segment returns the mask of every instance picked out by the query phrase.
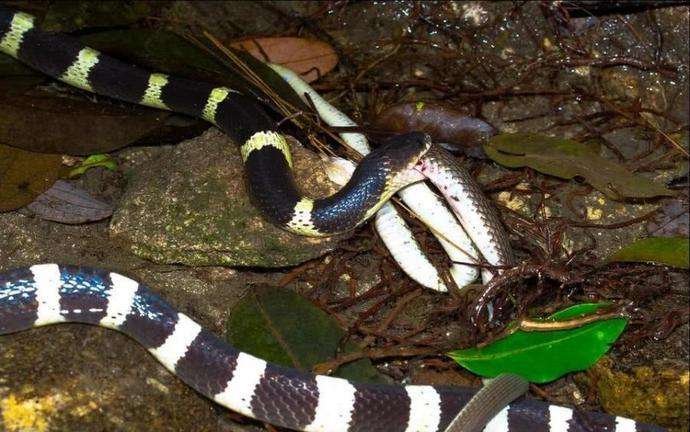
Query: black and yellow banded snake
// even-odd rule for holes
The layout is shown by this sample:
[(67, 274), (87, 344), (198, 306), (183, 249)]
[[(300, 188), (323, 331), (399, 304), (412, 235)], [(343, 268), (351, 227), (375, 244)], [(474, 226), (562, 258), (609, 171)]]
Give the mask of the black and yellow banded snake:
[[(0, 335), (61, 322), (81, 322), (116, 329), (134, 338), (167, 368), (200, 393), (239, 413), (287, 428), (309, 431), (443, 431), (472, 395), (470, 390), (450, 387), (366, 385), (280, 367), (234, 349), (153, 294), (148, 288), (125, 276), (104, 270), (53, 264), (38, 264), (0, 272)], [(301, 197), (289, 175), (290, 156), (273, 122), (253, 99), (226, 88), (148, 72), (114, 60), (65, 36), (42, 32), (34, 26), (33, 16), (0, 8), (0, 50), (45, 73), (80, 88), (124, 100), (202, 117), (215, 124), (242, 145), (248, 181), (258, 206), (269, 220), (301, 234), (322, 235), (354, 228), (372, 215), (398, 188), (424, 174), (443, 176), (443, 171), (421, 160), (418, 172), (413, 171), (431, 145), (423, 134), (409, 134), (371, 154), (354, 174), (354, 181), (333, 197), (317, 200)], [(601, 430), (623, 432), (661, 430), (629, 419), (597, 413), (586, 413), (525, 399), (506, 407), (487, 426), (486, 431), (509, 432)], [(270, 178), (281, 182), (279, 189), (266, 181)]]

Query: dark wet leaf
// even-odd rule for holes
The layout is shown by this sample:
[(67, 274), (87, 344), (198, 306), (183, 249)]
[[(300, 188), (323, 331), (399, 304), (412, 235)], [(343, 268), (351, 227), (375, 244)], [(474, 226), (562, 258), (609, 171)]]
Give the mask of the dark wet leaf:
[(67, 1), (63, 0), (51, 4), (41, 24), (42, 28), (49, 31), (64, 32), (71, 32), (75, 30), (86, 28), (124, 26), (135, 22), (151, 13), (153, 3), (148, 1), (132, 1), (124, 2), (102, 1)]
[[(596, 362), (609, 348), (622, 332), (628, 321), (622, 318), (616, 318), (591, 323), (574, 329), (538, 332), (517, 331), (484, 347), (453, 351), (448, 355), (465, 368), (481, 376), (494, 377), (502, 373), (513, 373), (519, 375), (532, 382), (541, 383), (552, 381), (570, 372), (586, 369)], [(562, 321), (594, 313), (600, 308), (609, 304), (593, 304), (588, 303), (573, 306), (551, 315), (546, 320)]]
[(690, 233), (689, 226), (690, 220), (688, 203), (677, 199), (673, 199), (667, 201), (647, 224), (646, 227), (650, 236), (657, 237), (687, 237)]
[[(169, 126), (166, 120), (171, 117), (167, 112), (127, 105), (122, 107), (64, 99), (42, 94), (40, 99), (23, 95), (23, 91), (41, 81), (46, 77), (30, 75), (30, 81), (19, 90), (18, 82), (0, 79), (0, 104), (4, 109), (0, 113), (0, 142), (34, 151), (65, 153), (79, 155), (107, 152), (130, 144), (135, 141), (152, 139), (153, 143), (168, 142), (195, 135), (209, 126), (199, 121), (179, 127)], [(177, 35), (169, 32), (145, 30), (115, 30), (92, 34), (82, 38), (85, 43), (124, 60), (170, 74), (205, 80), (238, 89), (246, 88), (246, 81), (206, 53)], [(244, 52), (238, 54), (284, 98), (300, 109), (308, 109), (286, 83), (268, 67)], [(13, 92), (3, 94), (3, 83), (7, 83), (7, 88)], [(42, 124), (40, 137), (36, 131), (35, 124)], [(74, 138), (89, 137), (88, 141)]]
[(92, 168), (99, 167), (103, 167), (109, 170), (113, 171), (117, 169), (117, 165), (115, 161), (108, 155), (104, 154), (98, 154), (87, 157), (78, 167), (71, 170), (68, 175), (70, 178), (78, 176), (84, 173), (88, 170)]
[(31, 202), (39, 195), (48, 189), (57, 180), (62, 162), (61, 155), (35, 153), (8, 146), (0, 145), (0, 212), (9, 211), (23, 207)]
[(689, 255), (690, 243), (688, 238), (672, 237), (653, 237), (638, 240), (616, 252), (609, 259), (609, 261), (628, 262), (645, 262), (661, 264), (685, 269), (689, 269)]
[(0, 77), (4, 78), (18, 76), (40, 76), (40, 74), (34, 71), (30, 68), (19, 61), (7, 55), (4, 54), (0, 56)]
[(66, 181), (61, 180), (57, 180), (52, 187), (40, 195), (32, 202), (26, 206), (30, 210), (42, 219), (54, 221), (67, 224), (78, 224), (97, 221), (104, 219), (111, 216), (113, 211), (112, 207), (108, 204), (91, 197), (86, 191)]
[(7, 55), (2, 54), (0, 57), (0, 96), (7, 93), (20, 94), (26, 90), (34, 87), (47, 79), (47, 77), (34, 71), (20, 62)]
[(0, 99), (6, 95), (14, 95), (21, 96), (25, 92), (35, 87), (45, 81), (46, 77), (34, 76), (30, 76), (17, 76), (6, 78), (0, 77)]
[(213, 125), (201, 119), (190, 117), (181, 114), (171, 113), (166, 119), (164, 124), (136, 142), (136, 145), (147, 146), (145, 145), (156, 146), (170, 144), (176, 144), (199, 136)]
[(60, 153), (76, 155), (85, 155), (108, 152), (129, 145), (160, 127), (169, 114), (162, 111), (132, 106), (123, 107), (112, 105), (52, 96), (41, 92), (34, 95), (5, 95), (0, 97), (0, 105), (4, 107), (0, 112), (0, 144), (9, 145), (31, 151), (47, 153)]
[(318, 40), (294, 37), (261, 37), (232, 42), (231, 47), (249, 52), (252, 56), (259, 60), (283, 65), (299, 75), (307, 82), (314, 81), (334, 69), (338, 62), (338, 57), (334, 50), (329, 44)]
[(484, 147), (486, 154), (495, 161), (503, 165), (513, 168), (528, 166), (543, 173), (566, 179), (581, 177), (595, 188), (613, 199), (636, 198), (646, 198), (658, 196), (669, 196), (675, 194), (662, 184), (632, 173), (622, 165), (600, 157), (590, 146), (567, 139), (555, 138), (529, 133), (503, 134), (495, 136)]
[(460, 149), (474, 147), (485, 144), (495, 133), (495, 129), (485, 121), (465, 115), (461, 112), (437, 102), (419, 102), (415, 103), (404, 103), (393, 105), (380, 114), (373, 123), (372, 127), (378, 130), (400, 133), (415, 131), (422, 131), (431, 135), (433, 141), (450, 144)]
[[(247, 296), (236, 305), (227, 324), (227, 337), (230, 343), (241, 350), (275, 363), (308, 371), (316, 364), (331, 360), (335, 357), (340, 341), (346, 334), (334, 319), (294, 292), (284, 289), (263, 286), (251, 288)], [(335, 375), (349, 379), (368, 382), (386, 382), (368, 360), (362, 359), (339, 368)], [(352, 344), (346, 344), (344, 352), (356, 351), (357, 347)]]

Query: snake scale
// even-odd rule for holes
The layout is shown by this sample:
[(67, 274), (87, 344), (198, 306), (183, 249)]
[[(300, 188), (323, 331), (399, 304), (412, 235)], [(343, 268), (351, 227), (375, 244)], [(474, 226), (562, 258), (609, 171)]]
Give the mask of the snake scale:
[[(125, 333), (147, 349), (164, 366), (199, 393), (232, 410), (261, 421), (296, 430), (331, 432), (345, 431), (428, 432), (443, 431), (474, 393), (470, 389), (416, 385), (405, 386), (362, 384), (277, 366), (233, 348), (134, 280), (106, 270), (54, 264), (41, 264), (0, 272), (0, 335), (56, 323), (77, 322), (101, 326)], [(284, 138), (277, 132), (275, 124), (255, 100), (230, 89), (154, 73), (112, 59), (67, 36), (44, 32), (35, 27), (32, 16), (0, 7), (0, 50), (55, 78), (82, 89), (132, 102), (201, 117), (215, 124), (242, 145), (241, 150), (246, 166), (247, 178), (260, 210), (272, 222), (302, 234), (321, 235), (348, 230), (363, 222), (407, 180), (404, 176), (431, 146), (424, 134), (408, 134), (372, 152), (360, 165), (347, 186), (330, 198), (314, 200), (300, 196), (290, 176), (291, 161)], [(582, 432), (589, 431), (632, 432), (657, 432), (663, 429), (607, 414), (584, 412), (523, 398), (503, 409), (484, 429), (491, 432)]]

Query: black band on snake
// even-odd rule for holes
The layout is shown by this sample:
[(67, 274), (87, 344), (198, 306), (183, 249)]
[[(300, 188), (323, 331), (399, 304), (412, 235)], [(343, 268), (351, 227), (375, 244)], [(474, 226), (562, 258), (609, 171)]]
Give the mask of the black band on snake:
[[(331, 432), (346, 431), (427, 432), (443, 431), (474, 393), (468, 389), (447, 387), (356, 384), (340, 378), (316, 375), (274, 365), (233, 348), (133, 280), (104, 270), (52, 264), (43, 264), (0, 272), (0, 335), (54, 323), (81, 322), (118, 330), (135, 339), (176, 376), (205, 396), (230, 409), (259, 420), (295, 430)], [(320, 235), (349, 230), (365, 220), (401, 186), (409, 180), (405, 176), (430, 147), (424, 134), (408, 134), (372, 153), (358, 168), (350, 183), (332, 197), (317, 200), (301, 197), (290, 175), (291, 160), (284, 138), (276, 132), (275, 124), (255, 100), (230, 89), (150, 72), (112, 59), (67, 36), (43, 32), (34, 27), (33, 16), (0, 7), (0, 50), (47, 74), (79, 88), (123, 100), (201, 117), (215, 124), (242, 145), (250, 191), (263, 214), (274, 223), (301, 234)], [(663, 429), (600, 413), (585, 413), (523, 398), (501, 411), (484, 429), (493, 432), (571, 432), (598, 431), (623, 432), (642, 431), (657, 432)]]
[(290, 151), (285, 138), (276, 131), (276, 124), (254, 99), (225, 87), (215, 87), (211, 84), (149, 72), (141, 68), (116, 60), (84, 45), (76, 39), (63, 35), (44, 32), (34, 27), (33, 16), (2, 9), (0, 13), (0, 50), (46, 74), (78, 88), (124, 101), (172, 111), (202, 118), (216, 125), (238, 143), (242, 144), (241, 151), (246, 167), (247, 184), (254, 203), (266, 219), (279, 226), (302, 235), (323, 236), (349, 231), (367, 220), (400, 188), (420, 178), (407, 178), (411, 170), (432, 144), (427, 135), (417, 133), (399, 136), (377, 150), (360, 163), (350, 182), (332, 196), (315, 200), (302, 196), (292, 177)]
[[(243, 414), (275, 425), (297, 430), (328, 432), (442, 432), (472, 397), (473, 390), (454, 387), (408, 386), (360, 384), (337, 378), (312, 374), (271, 364), (233, 348), (155, 295), (147, 288), (124, 276), (103, 270), (53, 264), (41, 264), (0, 273), (0, 335), (55, 323), (79, 322), (115, 329), (135, 339), (167, 368), (195, 390), (220, 404)], [(524, 398), (503, 409), (487, 426), (486, 432), (579, 432), (596, 431), (619, 432), (658, 432), (664, 429), (600, 413), (586, 413)]]

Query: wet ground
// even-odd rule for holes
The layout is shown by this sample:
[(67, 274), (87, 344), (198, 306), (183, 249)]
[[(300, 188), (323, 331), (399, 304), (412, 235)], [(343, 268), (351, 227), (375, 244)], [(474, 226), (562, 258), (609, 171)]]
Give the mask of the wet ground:
[[(438, 99), (469, 115), (482, 118), (502, 132), (538, 132), (585, 141), (598, 137), (602, 154), (640, 174), (664, 183), (688, 171), (687, 159), (673, 145), (688, 148), (688, 7), (681, 7), (624, 15), (564, 19), (560, 11), (543, 10), (538, 3), (428, 2), (335, 2), (174, 2), (157, 5), (155, 25), (209, 29), (222, 41), (249, 35), (301, 35), (332, 43), (341, 60), (338, 68), (315, 83), (317, 89), (367, 127), (382, 110), (393, 103)], [(672, 203), (687, 211), (687, 190), (674, 198), (616, 201), (579, 181), (562, 181), (527, 169), (507, 170), (486, 159), (470, 158), (469, 165), (498, 204), (521, 259), (589, 276), (573, 293), (558, 292), (551, 281), (545, 285), (555, 291), (537, 299), (515, 292), (536, 313), (567, 301), (609, 298), (633, 302), (634, 318), (624, 336), (595, 368), (531, 390), (533, 396), (586, 409), (602, 409), (683, 430), (688, 428), (688, 272), (642, 264), (603, 264), (602, 258), (634, 240), (650, 235), (649, 221), (665, 212), (656, 210)], [(24, 209), (0, 214), (0, 269), (52, 261), (106, 267), (140, 279), (213, 332), (222, 334), (231, 309), (253, 284), (264, 283), (294, 289), (337, 318), (356, 340), (375, 353), (414, 346), (435, 354), (490, 338), (493, 328), (478, 330), (467, 327), (466, 298), (425, 292), (401, 274), (369, 224), (333, 250), (321, 246), (305, 263), (291, 267), (221, 266), (223, 260), (180, 263), (180, 255), (142, 253), (123, 238), (112, 220), (73, 226), (44, 221)], [(0, 424), (7, 431), (267, 430), (264, 426), (240, 419), (190, 391), (131, 340), (112, 331), (67, 324), (3, 337), (0, 347)], [(114, 152), (121, 168), (115, 173), (100, 169), (88, 171), (78, 184), (116, 207), (133, 200), (133, 178), (164, 179), (169, 172), (157, 173), (148, 169), (168, 148), (145, 147)], [(418, 383), (479, 385), (479, 379), (459, 369), (443, 356), (387, 358), (374, 360), (391, 378)], [(447, 265), (437, 243), (421, 225), (412, 221), (421, 241), (441, 268)], [(126, 229), (130, 236), (143, 226), (130, 218)], [(198, 166), (189, 168), (190, 177), (204, 165), (202, 156)], [(166, 240), (165, 233), (149, 232), (151, 238)], [(175, 252), (176, 240), (166, 245)], [(504, 299), (507, 311), (515, 309)]]

